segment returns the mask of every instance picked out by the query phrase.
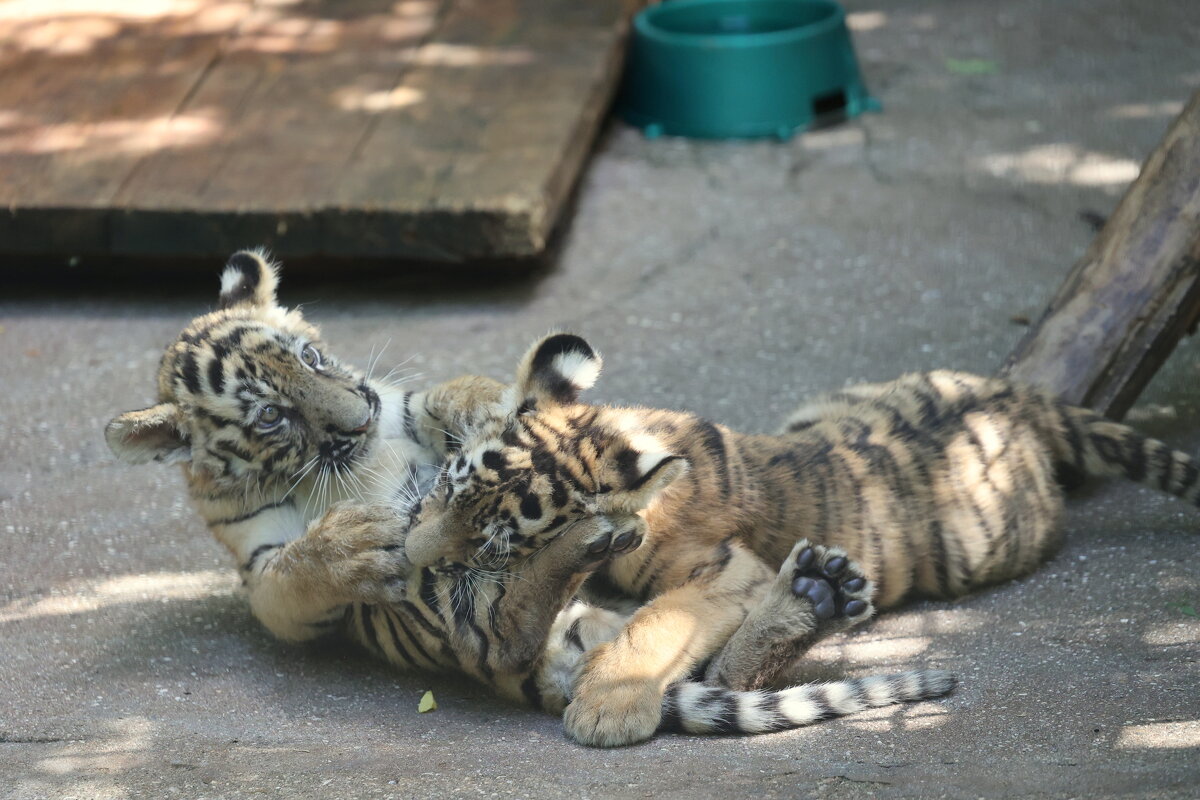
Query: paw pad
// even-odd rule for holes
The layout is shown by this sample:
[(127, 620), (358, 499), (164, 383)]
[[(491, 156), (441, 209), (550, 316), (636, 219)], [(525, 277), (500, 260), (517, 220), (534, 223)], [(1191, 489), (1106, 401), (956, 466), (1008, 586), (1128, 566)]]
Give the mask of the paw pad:
[(807, 598), (813, 605), (815, 615), (820, 619), (828, 619), (834, 616), (836, 609), (834, 602), (836, 593), (828, 582), (819, 578), (805, 577), (799, 577), (793, 582), (792, 589), (795, 596)]
[(612, 541), (611, 535), (606, 535), (589, 544), (586, 549), (589, 554), (594, 555), (598, 555), (607, 552), (610, 548), (613, 542)]
[(844, 569), (848, 562), (846, 558), (842, 557), (835, 557), (828, 560), (825, 565), (823, 570), (826, 575), (830, 577), (835, 577)]
[(622, 553), (634, 550), (641, 544), (641, 537), (637, 534), (635, 530), (628, 530), (620, 534), (613, 540), (612, 549), (614, 553)]
[(872, 610), (870, 595), (872, 588), (856, 563), (844, 556), (819, 545), (812, 545), (804, 542), (792, 553), (791, 590), (795, 596), (809, 601), (818, 620), (846, 619), (851, 622), (862, 621)]
[(620, 533), (615, 536), (611, 533), (606, 533), (587, 545), (586, 550), (589, 556), (600, 558), (627, 553), (636, 549), (642, 544), (643, 538), (636, 530), (631, 529)]

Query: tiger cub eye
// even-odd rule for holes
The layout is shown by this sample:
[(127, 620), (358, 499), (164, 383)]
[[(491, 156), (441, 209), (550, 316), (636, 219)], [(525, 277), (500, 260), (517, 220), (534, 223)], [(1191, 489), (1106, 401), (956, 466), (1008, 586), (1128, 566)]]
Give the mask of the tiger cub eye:
[(303, 347), (300, 356), (303, 363), (314, 370), (320, 368), (322, 363), (321, 355), (316, 348), (310, 344)]
[(283, 417), (282, 411), (276, 406), (268, 405), (261, 408), (259, 412), (256, 420), (259, 426), (265, 428), (273, 427), (279, 423)]

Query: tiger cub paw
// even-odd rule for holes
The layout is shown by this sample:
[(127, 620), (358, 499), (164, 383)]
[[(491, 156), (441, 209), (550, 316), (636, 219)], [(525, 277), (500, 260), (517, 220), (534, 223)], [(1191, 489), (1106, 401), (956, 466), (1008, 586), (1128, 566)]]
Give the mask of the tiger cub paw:
[(605, 528), (586, 536), (582, 541), (582, 551), (579, 557), (581, 571), (592, 571), (610, 559), (636, 550), (643, 543), (643, 534), (635, 528), (617, 531)]
[(866, 621), (874, 614), (874, 608), (871, 599), (874, 587), (864, 575), (859, 565), (850, 559), (843, 550), (810, 543), (803, 539), (794, 548), (781, 569), (780, 576), (790, 581), (792, 595), (811, 603), (813, 614), (820, 625), (834, 625), (838, 627), (850, 627)]
[(389, 506), (372, 504), (343, 503), (333, 506), (323, 519), (319, 531), (312, 532), (309, 544), (322, 568), (320, 579), (327, 584), (327, 588), (345, 601), (378, 604), (391, 604), (401, 601), (412, 566), (405, 556), (404, 541), (407, 530), (406, 524)]
[(593, 655), (576, 688), (575, 694), (564, 714), (564, 728), (569, 738), (584, 745), (595, 747), (619, 747), (638, 743), (652, 738), (662, 721), (663, 692), (654, 681), (632, 677), (603, 678), (604, 670), (595, 668), (603, 665), (603, 655), (609, 651), (610, 645), (602, 644), (593, 651)]

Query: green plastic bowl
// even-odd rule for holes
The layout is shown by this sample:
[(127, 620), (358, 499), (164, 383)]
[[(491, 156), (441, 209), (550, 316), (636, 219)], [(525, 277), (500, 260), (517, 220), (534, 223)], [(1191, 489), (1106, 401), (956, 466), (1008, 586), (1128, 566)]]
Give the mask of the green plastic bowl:
[(700, 138), (742, 138), (774, 136), (783, 139), (828, 120), (852, 117), (880, 107), (863, 84), (842, 8), (830, 0), (673, 0), (646, 9), (635, 16), (633, 34), (618, 105), (620, 115), (652, 137), (664, 134)]

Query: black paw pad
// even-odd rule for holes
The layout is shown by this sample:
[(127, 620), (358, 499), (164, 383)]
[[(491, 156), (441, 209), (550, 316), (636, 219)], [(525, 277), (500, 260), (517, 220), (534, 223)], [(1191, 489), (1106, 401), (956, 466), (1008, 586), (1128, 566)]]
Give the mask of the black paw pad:
[(791, 589), (794, 597), (805, 599), (811, 603), (813, 615), (820, 621), (847, 618), (852, 622), (867, 618), (871, 612), (871, 603), (868, 595), (869, 583), (858, 566), (845, 555), (838, 552), (830, 553), (828, 549), (820, 545), (809, 545), (805, 543), (795, 554), (791, 563)]
[(612, 545), (612, 538), (610, 533), (603, 537), (589, 544), (586, 549), (588, 554), (593, 555), (599, 555), (608, 551)]
[(796, 562), (796, 566), (797, 570), (806, 570), (810, 568), (816, 557), (815, 551), (811, 548), (806, 548), (797, 555)]
[(635, 538), (635, 532), (631, 530), (618, 534), (612, 542), (612, 548), (614, 552), (622, 552), (629, 549)]
[(823, 569), (824, 573), (830, 577), (835, 577), (844, 570), (848, 562), (846, 558), (838, 556), (828, 560)]
[(803, 597), (809, 600), (813, 605), (814, 613), (818, 619), (831, 619), (836, 612), (835, 593), (829, 583), (821, 579), (804, 576), (796, 579), (792, 585), (793, 593), (798, 597)]

